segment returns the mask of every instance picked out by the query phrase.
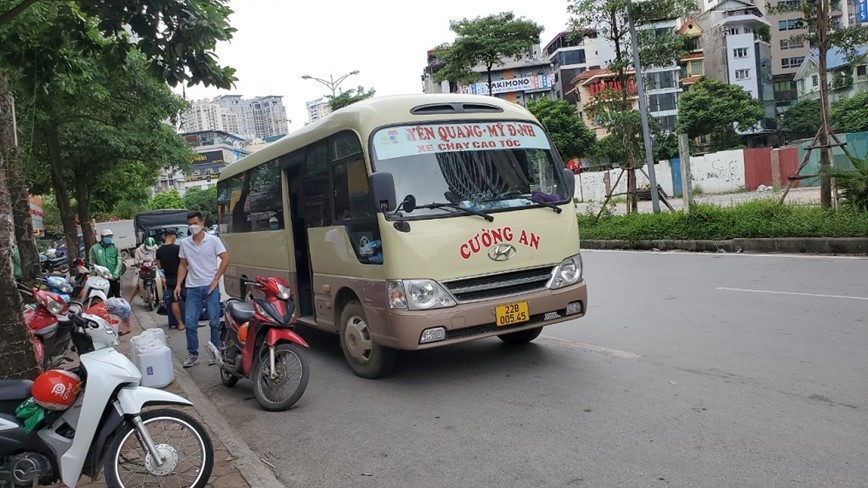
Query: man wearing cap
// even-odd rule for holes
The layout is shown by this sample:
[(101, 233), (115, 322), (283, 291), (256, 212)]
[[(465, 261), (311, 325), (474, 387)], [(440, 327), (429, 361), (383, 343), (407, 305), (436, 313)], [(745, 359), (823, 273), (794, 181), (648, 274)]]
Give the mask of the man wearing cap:
[(104, 229), (101, 234), (101, 238), (98, 244), (91, 247), (89, 253), (89, 260), (92, 265), (99, 265), (108, 269), (112, 277), (109, 281), (110, 285), (108, 297), (120, 297), (120, 277), (123, 263), (119, 251), (116, 246), (112, 243), (113, 233), (110, 229)]

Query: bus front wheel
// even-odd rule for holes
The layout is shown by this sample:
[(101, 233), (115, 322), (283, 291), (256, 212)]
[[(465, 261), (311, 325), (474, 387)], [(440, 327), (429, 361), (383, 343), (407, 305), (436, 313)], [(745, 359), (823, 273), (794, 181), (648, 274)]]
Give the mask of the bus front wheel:
[(498, 338), (504, 342), (510, 344), (523, 344), (531, 342), (539, 336), (542, 330), (542, 327), (538, 327), (522, 331), (502, 334), (498, 335)]
[(373, 379), (389, 373), (394, 367), (397, 355), (396, 350), (374, 343), (369, 325), (362, 306), (358, 300), (352, 300), (345, 305), (341, 313), (339, 331), (341, 347), (345, 358), (356, 375), (365, 378)]

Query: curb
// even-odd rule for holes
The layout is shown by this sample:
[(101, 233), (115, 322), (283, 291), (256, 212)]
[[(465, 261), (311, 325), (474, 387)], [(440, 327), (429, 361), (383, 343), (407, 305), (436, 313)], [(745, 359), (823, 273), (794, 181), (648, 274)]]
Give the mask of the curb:
[[(279, 481), (271, 470), (264, 467), (260, 459), (241, 438), (220, 412), (211, 403), (182, 366), (179, 358), (173, 352), (173, 360), (175, 371), (175, 379), (196, 410), (233, 457), (238, 470), (250, 486), (260, 488), (284, 488), (284, 484)], [(133, 312), (143, 329), (154, 328), (159, 328), (150, 313), (133, 309)]]
[(653, 250), (666, 251), (677, 250), (693, 252), (775, 253), (798, 254), (831, 254), (868, 255), (868, 238), (763, 238), (749, 239), (739, 238), (728, 240), (671, 240), (667, 239), (630, 241), (626, 240), (605, 240), (581, 239), (581, 245), (583, 249), (612, 250)]

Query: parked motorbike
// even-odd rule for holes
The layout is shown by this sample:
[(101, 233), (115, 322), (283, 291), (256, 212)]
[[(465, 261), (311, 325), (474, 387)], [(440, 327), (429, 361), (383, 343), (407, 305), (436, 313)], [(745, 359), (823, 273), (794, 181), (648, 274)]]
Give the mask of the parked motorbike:
[(74, 287), (66, 278), (59, 276), (52, 275), (50, 276), (45, 276), (36, 279), (42, 289), (44, 289), (57, 295), (65, 302), (69, 302), (73, 295)]
[(76, 281), (84, 280), (82, 285), (81, 294), (81, 299), (87, 309), (95, 304), (103, 302), (107, 299), (109, 293), (110, 287), (111, 272), (106, 268), (98, 265), (93, 265), (89, 270), (85, 264), (84, 269), (79, 266), (79, 276), (77, 276)]
[(33, 347), (37, 365), (42, 372), (57, 366), (68, 359), (65, 355), (70, 344), (72, 328), (68, 322), (61, 322), (59, 318), (67, 306), (65, 301), (58, 295), (49, 291), (36, 289), (29, 290), (21, 284), (18, 289), (24, 294), (30, 295), (34, 301), (34, 307), (26, 308), (23, 313), (25, 325), (27, 329), (29, 339)]
[(221, 348), (208, 341), (206, 349), (218, 363), (221, 381), (225, 386), (232, 387), (242, 378), (252, 379), (255, 398), (264, 409), (273, 411), (284, 410), (295, 404), (305, 391), (309, 377), (309, 367), (300, 347), (308, 347), (307, 343), (292, 330), (297, 321), (294, 315), (294, 303), (288, 286), (282, 279), (273, 277), (257, 277), (255, 282), (242, 277), (242, 286), (251, 286), (263, 293), (265, 298), (253, 298), (252, 303), (232, 298), (225, 301), (225, 314), (220, 326)]
[(118, 343), (117, 334), (103, 318), (82, 312), (81, 305), (74, 302), (60, 307), (59, 314), (72, 330), (72, 340), (80, 357), (81, 366), (68, 370), (52, 370), (42, 374), (33, 382), (26, 380), (0, 380), (0, 486), (45, 486), (59, 481), (74, 488), (83, 474), (95, 479), (103, 468), (108, 487), (165, 486), (204, 487), (209, 480), (215, 459), (212, 444), (204, 427), (189, 415), (173, 409), (142, 410), (155, 405), (193, 405), (183, 397), (164, 391), (140, 386), (142, 375), (131, 361), (112, 347)]
[(142, 294), (142, 298), (145, 303), (147, 309), (151, 311), (158, 308), (163, 298), (162, 281), (158, 274), (155, 264), (151, 261), (145, 261), (136, 265), (139, 269), (138, 274), (139, 285)]
[(64, 274), (68, 272), (69, 268), (66, 255), (56, 256), (52, 253), (48, 253), (44, 254), (40, 254), (40, 261), (42, 272), (47, 274), (58, 273)]

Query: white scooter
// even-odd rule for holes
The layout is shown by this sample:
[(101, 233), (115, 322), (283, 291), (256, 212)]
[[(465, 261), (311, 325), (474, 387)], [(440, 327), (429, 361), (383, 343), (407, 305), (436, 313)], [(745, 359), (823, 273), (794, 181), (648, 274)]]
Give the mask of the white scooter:
[[(105, 267), (98, 265), (93, 265), (91, 270), (84, 269), (83, 272), (88, 273), (84, 283), (81, 297), (85, 308), (90, 308), (91, 306), (107, 300), (110, 288), (111, 272)], [(82, 272), (81, 268), (78, 272)]]
[(118, 343), (116, 331), (104, 319), (82, 312), (80, 303), (71, 302), (63, 320), (70, 320), (74, 325), (73, 340), (82, 365), (72, 370), (82, 379), (82, 390), (71, 407), (62, 411), (52, 411), (29, 433), (15, 414), (16, 406), (29, 398), (32, 382), (28, 380), (0, 380), (0, 486), (25, 487), (50, 485), (59, 480), (69, 487), (74, 488), (83, 474), (95, 479), (104, 468), (108, 487), (165, 486), (204, 487), (209, 480), (214, 460), (212, 443), (204, 427), (189, 415), (172, 409), (142, 411), (144, 406), (163, 405), (192, 405), (187, 399), (165, 391), (139, 386), (142, 375), (131, 361), (112, 347)]

